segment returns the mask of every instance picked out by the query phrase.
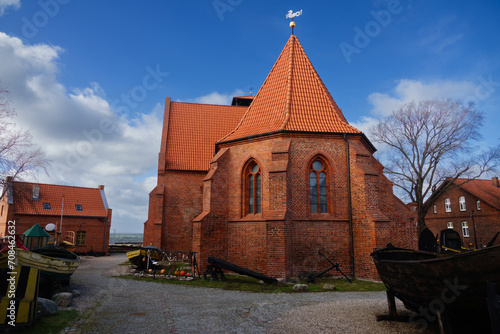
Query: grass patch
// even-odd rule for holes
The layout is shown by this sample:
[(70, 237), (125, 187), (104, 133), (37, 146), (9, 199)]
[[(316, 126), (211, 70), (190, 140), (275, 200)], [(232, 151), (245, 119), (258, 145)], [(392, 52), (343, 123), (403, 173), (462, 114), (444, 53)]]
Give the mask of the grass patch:
[(68, 326), (69, 322), (77, 318), (79, 314), (79, 311), (73, 310), (63, 310), (58, 312), (58, 314), (51, 316), (45, 316), (39, 319), (30, 327), (23, 328), (15, 331), (16, 334), (29, 334), (34, 333), (55, 334), (59, 333)]
[[(199, 278), (191, 281), (187, 281), (174, 279), (169, 279), (146, 277), (127, 275), (116, 276), (119, 278), (140, 281), (155, 282), (161, 284), (175, 284), (189, 286), (195, 286), (229, 290), (276, 293), (276, 292), (297, 293), (293, 289), (294, 284), (283, 284), (281, 283), (268, 285), (260, 283), (255, 279), (250, 277), (237, 275), (225, 274), (226, 281), (211, 281), (208, 277), (206, 281)], [(328, 291), (323, 289), (324, 283), (329, 283), (335, 286), (335, 291), (386, 291), (384, 284), (369, 281), (355, 280), (350, 284), (347, 280), (343, 279), (322, 278), (317, 280), (312, 284), (308, 284), (308, 292), (323, 292)]]
[(133, 264), (129, 261), (127, 261), (121, 264), (118, 265), (120, 266), (130, 266)]
[(344, 279), (335, 279), (333, 284), (334, 284), (336, 288), (335, 291), (352, 292), (359, 291), (357, 292), (380, 291), (386, 291), (386, 288), (384, 284), (370, 281), (359, 280), (355, 279), (350, 283)]

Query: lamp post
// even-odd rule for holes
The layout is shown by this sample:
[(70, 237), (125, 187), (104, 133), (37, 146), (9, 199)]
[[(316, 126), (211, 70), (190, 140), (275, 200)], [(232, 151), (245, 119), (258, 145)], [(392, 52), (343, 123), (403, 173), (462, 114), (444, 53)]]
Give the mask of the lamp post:
[[(57, 237), (57, 242), (53, 243), (55, 244), (53, 245), (60, 244), (62, 236), (62, 228), (63, 220), (64, 204), (64, 200), (65, 196), (63, 193), (62, 198), (61, 211), (60, 224), (59, 229), (59, 233)], [(57, 236), (57, 231), (56, 234)]]
[(477, 249), (477, 238), (475, 225), (474, 216), (474, 209), (470, 210), (472, 211), (471, 216), (473, 228), (474, 233), (475, 249)]

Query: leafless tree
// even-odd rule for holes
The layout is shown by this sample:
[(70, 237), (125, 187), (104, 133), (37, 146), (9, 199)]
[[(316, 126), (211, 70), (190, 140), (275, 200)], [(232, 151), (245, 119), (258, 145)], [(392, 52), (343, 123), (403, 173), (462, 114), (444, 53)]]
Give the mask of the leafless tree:
[(499, 167), (500, 147), (493, 148), (479, 147), (479, 143), (482, 138), (479, 130), (484, 121), (483, 113), (476, 110), (472, 104), (464, 105), (460, 100), (444, 99), (437, 99), (405, 104), (389, 116), (381, 120), (370, 131), (374, 142), (385, 144), (379, 156), (385, 167), (385, 172), (395, 186), (399, 188), (406, 196), (410, 200), (415, 203), (418, 217), (417, 228), (419, 234), (425, 227), (425, 217), (433, 201), (456, 184), (452, 183), (458, 179), (475, 179), (486, 173), (495, 171)]
[(8, 91), (0, 87), (0, 186), (4, 185), (7, 176), (12, 176), (14, 180), (28, 174), (33, 173), (39, 170), (44, 170), (47, 164), (45, 154), (37, 146), (32, 143), (32, 138), (28, 130), (19, 130), (13, 120), (15, 112), (11, 106), (10, 95)]

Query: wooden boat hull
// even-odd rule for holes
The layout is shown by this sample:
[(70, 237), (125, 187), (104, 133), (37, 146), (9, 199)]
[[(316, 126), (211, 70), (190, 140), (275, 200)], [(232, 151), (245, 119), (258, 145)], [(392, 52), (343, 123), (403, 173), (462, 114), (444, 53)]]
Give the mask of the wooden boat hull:
[(489, 324), (489, 319), (486, 300), (487, 296), (487, 282), (492, 282), (500, 287), (500, 245), (475, 251), (443, 255), (397, 248), (384, 248), (371, 254), (381, 279), (389, 290), (404, 303), (407, 308), (419, 314), (426, 310), (440, 310), (444, 307), (456, 319), (466, 319), (479, 325)]
[(65, 283), (69, 282), (70, 277), (80, 264), (82, 260), (77, 256), (73, 259), (67, 259), (49, 256), (33, 252), (17, 249), (17, 257), (19, 265), (23, 265), (35, 267), (40, 269), (41, 278), (49, 280), (52, 282), (58, 282)]
[(148, 257), (148, 253), (149, 251), (149, 256), (151, 260), (155, 261), (159, 261), (162, 260), (163, 256), (164, 255), (160, 252), (162, 251), (150, 250), (142, 248), (136, 250), (130, 251), (126, 253), (127, 255), (128, 260), (134, 265), (140, 269), (144, 269), (147, 265), (146, 260)]

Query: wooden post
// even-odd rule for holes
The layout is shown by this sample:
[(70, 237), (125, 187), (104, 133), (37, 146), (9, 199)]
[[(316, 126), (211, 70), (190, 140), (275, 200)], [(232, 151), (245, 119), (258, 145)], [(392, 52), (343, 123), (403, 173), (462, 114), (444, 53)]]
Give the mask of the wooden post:
[(395, 301), (395, 297), (393, 293), (389, 288), (386, 292), (387, 296), (388, 306), (389, 310), (389, 314), (391, 318), (395, 318), (397, 315), (397, 311)]

